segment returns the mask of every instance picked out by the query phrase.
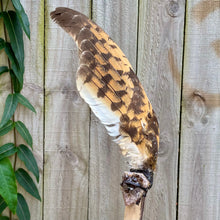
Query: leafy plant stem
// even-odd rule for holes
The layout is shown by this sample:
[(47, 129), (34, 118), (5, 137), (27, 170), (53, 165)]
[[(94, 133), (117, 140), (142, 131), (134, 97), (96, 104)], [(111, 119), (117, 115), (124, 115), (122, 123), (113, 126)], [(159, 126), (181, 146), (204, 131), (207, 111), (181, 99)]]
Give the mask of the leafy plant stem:
[[(5, 25), (3, 25), (4, 27), (4, 32), (5, 40), (8, 41), (7, 36), (7, 34)], [(14, 141), (16, 147), (16, 132), (15, 128), (13, 129), (14, 135)], [(7, 58), (8, 60), (8, 66), (10, 70), (11, 68), (11, 64), (9, 58)], [(11, 91), (13, 94), (13, 83), (11, 78)], [(14, 170), (15, 169), (17, 157), (17, 153), (15, 156)], [(3, 4), (2, 0), (1, 1), (1, 9), (3, 9)], [(13, 116), (13, 122), (15, 121), (14, 114)], [(9, 1), (9, 0), (7, 2), (6, 9)]]
[[(17, 153), (15, 153), (14, 159), (14, 163), (13, 168), (15, 172), (16, 167), (17, 157)], [(5, 40), (8, 41), (7, 36), (7, 34), (5, 24), (3, 25), (4, 31)], [(16, 131), (14, 127), (13, 131), (14, 135), (14, 141), (16, 147)], [(13, 93), (13, 83), (11, 78), (10, 77), (11, 83), (11, 93)], [(7, 58), (8, 60), (8, 66), (10, 70), (11, 68), (11, 64), (9, 58)], [(9, 211), (9, 219), (12, 220), (12, 213), (13, 212)], [(3, 1), (1, 0), (1, 11), (3, 11)], [(8, 0), (6, 4), (5, 10), (6, 10), (8, 6), (9, 0)], [(15, 117), (13, 114), (12, 121), (15, 122)]]
[[(33, 139), (27, 127), (22, 121), (18, 120), (14, 113), (15, 113), (18, 103), (35, 113), (37, 113), (35, 109), (26, 97), (21, 94), (20, 92), (23, 86), (24, 64), (24, 49), (23, 32), (30, 40), (30, 25), (28, 17), (20, 1), (21, 0), (0, 0), (0, 14), (2, 34), (4, 39), (0, 38), (0, 50), (4, 49), (5, 55), (7, 55), (6, 61), (7, 65), (0, 66), (0, 75), (7, 72), (9, 73), (11, 86), (11, 91), (5, 91), (9, 93), (5, 101), (5, 105), (0, 125), (0, 137), (12, 131), (10, 135), (14, 135), (14, 143), (7, 143), (1, 146), (0, 147), (0, 201), (1, 205), (0, 210), (1, 213), (8, 205), (9, 211), (8, 216), (4, 218), (12, 220), (15, 213), (20, 220), (25, 219), (30, 220), (30, 213), (28, 205), (23, 195), (18, 192), (18, 183), (32, 196), (41, 201), (41, 198), (37, 187), (32, 178), (26, 170), (22, 168), (17, 169), (17, 161), (20, 159), (24, 164), (29, 172), (32, 172), (39, 184), (39, 171), (36, 160), (34, 157), (32, 152), (33, 148)], [(17, 147), (17, 134), (21, 135), (21, 136), (28, 145), (21, 144)], [(0, 220), (2, 215), (0, 214)]]
[[(5, 24), (3, 25), (4, 31), (5, 40), (8, 41), (7, 36), (7, 34)], [(8, 66), (10, 70), (11, 68), (11, 66), (9, 58), (7, 58), (8, 60)], [(11, 78), (11, 90), (13, 94), (13, 83)], [(1, 1), (1, 11), (3, 11), (3, 4), (2, 0)], [(7, 2), (7, 6), (9, 1), (9, 0)]]

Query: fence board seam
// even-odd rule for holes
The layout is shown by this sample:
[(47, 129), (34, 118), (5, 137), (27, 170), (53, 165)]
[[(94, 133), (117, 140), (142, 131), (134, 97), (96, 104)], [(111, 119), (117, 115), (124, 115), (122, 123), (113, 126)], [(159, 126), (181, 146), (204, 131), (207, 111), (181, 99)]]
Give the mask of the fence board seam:
[(44, 5), (43, 3), (44, 11), (44, 24), (43, 43), (44, 41), (43, 50), (44, 48), (43, 55), (43, 160), (42, 177), (43, 178), (42, 185), (42, 220), (44, 220), (44, 197), (45, 187), (44, 182), (45, 178), (44, 171), (45, 153), (45, 117), (46, 113), (45, 104), (46, 101), (45, 96), (46, 98), (45, 93), (46, 95), (45, 87), (46, 65), (46, 60), (45, 62), (46, 54), (46, 30), (45, 26), (46, 20), (46, 0), (44, 0)]
[(136, 76), (138, 72), (138, 48), (139, 44), (138, 46), (139, 38), (139, 27), (140, 13), (140, 0), (138, 0), (138, 1), (137, 5), (138, 3), (137, 11), (137, 35), (136, 50), (136, 68), (135, 66), (136, 70)]
[(177, 168), (177, 190), (176, 207), (176, 220), (178, 220), (178, 213), (179, 205), (178, 207), (179, 197), (179, 186), (180, 170), (180, 166), (181, 144), (181, 140), (182, 122), (182, 114), (183, 90), (183, 84), (184, 70), (185, 46), (185, 41), (186, 35), (185, 37), (186, 29), (186, 20), (187, 4), (187, 0), (185, 0), (185, 7), (184, 16), (183, 33), (183, 38), (182, 45), (183, 43), (182, 50), (182, 69), (181, 74), (180, 91), (180, 105), (179, 122), (179, 136), (178, 151)]
[[(87, 209), (87, 220), (89, 220), (90, 204), (90, 173), (91, 169), (90, 171), (91, 154), (91, 111), (89, 108), (89, 131), (88, 136), (89, 134), (88, 138), (89, 142), (88, 140), (89, 147), (88, 145), (89, 149), (88, 149), (89, 151), (88, 166), (88, 194)], [(93, 19), (93, 0), (90, 0), (90, 19)]]

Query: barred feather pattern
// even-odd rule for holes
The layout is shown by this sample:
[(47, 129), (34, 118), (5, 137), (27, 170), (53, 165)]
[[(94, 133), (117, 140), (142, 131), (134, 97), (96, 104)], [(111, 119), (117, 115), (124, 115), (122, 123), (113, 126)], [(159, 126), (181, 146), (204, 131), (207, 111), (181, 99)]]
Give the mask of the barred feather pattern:
[(125, 55), (113, 40), (96, 24), (83, 14), (68, 8), (59, 7), (51, 13), (51, 18), (65, 30), (75, 41), (79, 49), (80, 65), (77, 72), (77, 88), (82, 98), (87, 102), (94, 113), (105, 126), (110, 136), (114, 137), (116, 142), (121, 148), (122, 154), (126, 156), (131, 167), (135, 169), (155, 169), (159, 145), (159, 125), (155, 114), (144, 90)]

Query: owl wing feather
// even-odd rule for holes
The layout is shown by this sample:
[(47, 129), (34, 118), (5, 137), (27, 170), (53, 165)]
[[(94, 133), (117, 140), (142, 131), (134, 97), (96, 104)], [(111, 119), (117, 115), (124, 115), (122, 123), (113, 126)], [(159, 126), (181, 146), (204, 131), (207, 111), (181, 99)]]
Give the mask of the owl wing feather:
[(83, 14), (68, 8), (59, 7), (51, 13), (51, 18), (63, 28), (66, 32), (70, 34), (75, 41), (79, 49), (80, 65), (77, 72), (77, 88), (81, 96), (89, 105), (94, 113), (104, 125), (108, 131), (109, 135), (114, 136), (122, 151), (122, 154), (128, 156), (130, 165), (134, 168), (143, 169), (154, 169), (156, 162), (159, 143), (159, 128), (157, 120), (151, 105), (146, 95), (144, 90), (125, 55), (113, 40), (96, 24)]

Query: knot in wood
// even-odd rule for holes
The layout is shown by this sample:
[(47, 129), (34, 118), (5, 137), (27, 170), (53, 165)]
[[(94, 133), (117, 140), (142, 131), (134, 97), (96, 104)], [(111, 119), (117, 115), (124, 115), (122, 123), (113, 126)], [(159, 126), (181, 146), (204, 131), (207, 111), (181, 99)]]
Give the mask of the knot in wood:
[(70, 146), (66, 145), (64, 146), (58, 145), (58, 150), (62, 156), (63, 157), (65, 158), (66, 162), (68, 162), (71, 166), (75, 168), (75, 167), (79, 166), (79, 160), (78, 156), (74, 153), (72, 151)]
[(179, 6), (178, 2), (172, 1), (170, 1), (167, 7), (167, 11), (170, 16), (173, 17), (177, 17), (178, 16)]
[(160, 145), (158, 153), (158, 157), (163, 158), (166, 160), (168, 155), (169, 155), (169, 152), (170, 148), (168, 147), (171, 143), (171, 139), (170, 134), (166, 131), (162, 131), (160, 135)]
[(66, 86), (62, 89), (62, 93), (65, 97), (65, 99), (68, 99), (72, 101), (73, 103), (79, 105), (77, 104), (82, 104), (83, 102), (81, 97), (80, 96), (78, 91), (76, 90), (71, 90), (73, 89), (68, 86)]
[(207, 115), (207, 110), (206, 101), (203, 95), (198, 91), (194, 91), (189, 99), (188, 103), (187, 104), (187, 108), (189, 109), (188, 113), (188, 117), (189, 121), (197, 122), (200, 121), (203, 123), (201, 124), (207, 124), (207, 122), (208, 122), (206, 117)]

